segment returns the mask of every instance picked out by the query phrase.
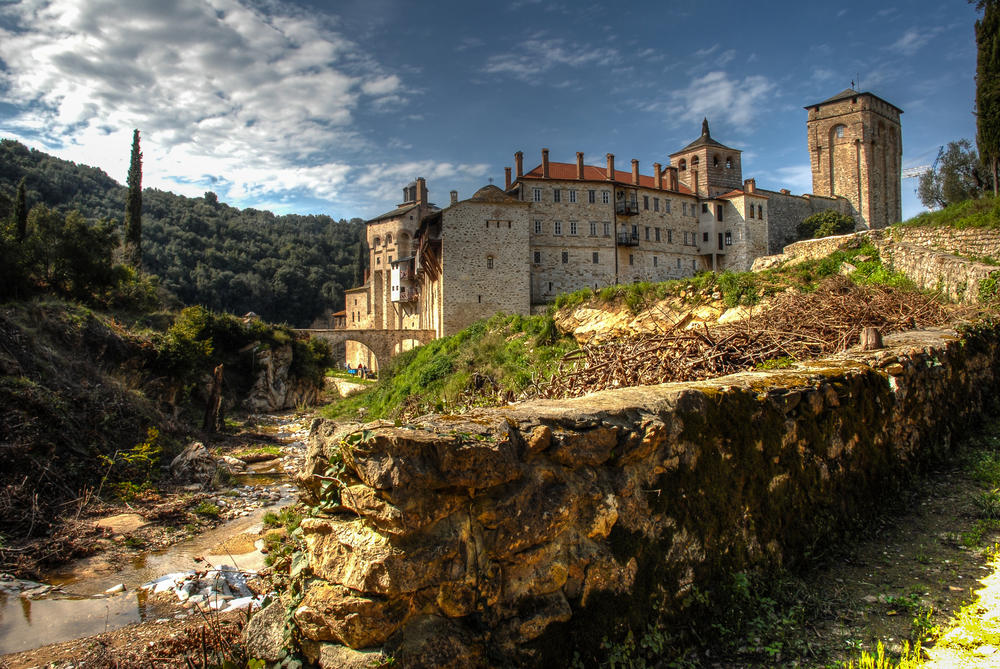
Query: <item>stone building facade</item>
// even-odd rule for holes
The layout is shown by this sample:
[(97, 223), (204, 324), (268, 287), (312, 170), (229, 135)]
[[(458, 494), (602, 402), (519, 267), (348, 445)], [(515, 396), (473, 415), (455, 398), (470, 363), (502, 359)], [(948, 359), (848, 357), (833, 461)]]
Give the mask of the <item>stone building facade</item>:
[(900, 159), (899, 110), (876, 96), (850, 90), (806, 108), (815, 195), (757, 189), (755, 180), (742, 177), (742, 152), (713, 139), (706, 119), (699, 137), (644, 175), (638, 160), (631, 160), (630, 171), (616, 170), (614, 154), (606, 154), (604, 166), (587, 165), (579, 151), (574, 162), (551, 162), (548, 149), (541, 150), (541, 163), (525, 171), (523, 152), (514, 153), (514, 168), (507, 167), (504, 188), (486, 186), (462, 202), (453, 190), (447, 208), (431, 205), (425, 180), (420, 177), (405, 187), (402, 205), (368, 222), (369, 276), (364, 286), (346, 292), (346, 328), (434, 330), (440, 336), (451, 335), (479, 319), (501, 311), (526, 314), (563, 293), (621, 283), (685, 278), (703, 270), (748, 271), (756, 257), (772, 254), (796, 239), (796, 226), (808, 215), (830, 209), (855, 216), (860, 230), (887, 225), (900, 219)]

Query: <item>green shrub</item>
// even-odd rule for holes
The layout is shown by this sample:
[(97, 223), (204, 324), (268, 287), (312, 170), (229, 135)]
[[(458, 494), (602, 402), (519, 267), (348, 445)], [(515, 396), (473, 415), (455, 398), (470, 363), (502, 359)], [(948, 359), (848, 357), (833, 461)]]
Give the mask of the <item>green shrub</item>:
[(813, 214), (804, 219), (797, 227), (797, 234), (799, 239), (819, 238), (823, 237), (849, 233), (854, 231), (856, 226), (855, 218), (830, 209)]

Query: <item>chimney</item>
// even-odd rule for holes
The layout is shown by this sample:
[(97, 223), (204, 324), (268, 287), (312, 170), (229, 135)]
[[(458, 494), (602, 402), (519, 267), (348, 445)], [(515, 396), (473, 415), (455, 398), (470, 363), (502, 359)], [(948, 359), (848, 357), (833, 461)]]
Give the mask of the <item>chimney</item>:
[(790, 190), (786, 189), (780, 189), (780, 191), (779, 192), (784, 195), (790, 195)]
[(548, 180), (549, 176), (549, 151), (546, 147), (541, 150), (542, 158), (542, 177)]
[(417, 204), (427, 204), (427, 193), (426, 182), (423, 177), (418, 177), (416, 180), (417, 184), (417, 188), (416, 199)]
[(516, 178), (520, 179), (523, 175), (523, 152), (518, 151), (514, 154), (515, 160)]
[(580, 181), (584, 179), (584, 152), (576, 152), (577, 177)]
[(607, 163), (607, 169), (606, 176), (607, 180), (611, 181), (615, 181), (615, 175), (614, 154), (610, 153), (606, 153)]
[(505, 190), (509, 190), (511, 187), (511, 167), (505, 167)]
[(632, 183), (637, 186), (639, 185), (639, 161), (636, 159), (632, 159), (631, 163), (632, 167)]
[(663, 190), (663, 178), (662, 167), (660, 163), (653, 163), (654, 173), (654, 188), (657, 190)]
[(756, 188), (755, 179), (751, 178), (744, 181), (744, 191), (747, 193), (755, 193)]
[(450, 190), (450, 201), (451, 205), (454, 205), (458, 203), (458, 193), (456, 190), (452, 190), (451, 192)]
[(679, 190), (678, 177), (678, 169), (674, 166), (668, 166), (664, 169), (667, 176), (667, 189), (675, 192)]

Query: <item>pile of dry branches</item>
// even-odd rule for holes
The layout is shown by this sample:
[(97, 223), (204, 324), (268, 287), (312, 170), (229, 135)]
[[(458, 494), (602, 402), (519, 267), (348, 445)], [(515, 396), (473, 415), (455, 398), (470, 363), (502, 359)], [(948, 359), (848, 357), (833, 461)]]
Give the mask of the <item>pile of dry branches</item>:
[(751, 369), (763, 362), (783, 357), (799, 360), (844, 350), (856, 344), (864, 327), (877, 327), (882, 334), (943, 324), (948, 321), (950, 312), (940, 303), (925, 295), (882, 286), (857, 286), (841, 276), (827, 279), (813, 294), (785, 293), (776, 298), (771, 307), (736, 324), (710, 327), (704, 325), (689, 329), (669, 329), (663, 332), (625, 337), (594, 346), (585, 346), (565, 357), (559, 370), (548, 383), (535, 388), (535, 396), (549, 398), (577, 396), (602, 389), (705, 379)]

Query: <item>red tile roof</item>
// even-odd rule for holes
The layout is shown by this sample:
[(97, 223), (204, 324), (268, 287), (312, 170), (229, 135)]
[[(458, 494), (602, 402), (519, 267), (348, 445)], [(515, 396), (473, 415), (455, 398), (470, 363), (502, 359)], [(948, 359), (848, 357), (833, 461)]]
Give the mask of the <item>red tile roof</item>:
[[(577, 165), (572, 163), (549, 162), (549, 180), (577, 180)], [(606, 168), (594, 166), (584, 165), (584, 181), (599, 181), (607, 183), (606, 174)], [(628, 171), (615, 170), (615, 182), (625, 185), (632, 185), (632, 173)], [(640, 175), (639, 180), (640, 187), (654, 189), (655, 185), (654, 177), (650, 175)], [(520, 178), (537, 179), (542, 179), (542, 167), (539, 165), (525, 174)], [(692, 191), (684, 184), (678, 183), (678, 192), (682, 194), (693, 195)], [(665, 174), (663, 181), (665, 191), (670, 192), (666, 189), (667, 181)]]

